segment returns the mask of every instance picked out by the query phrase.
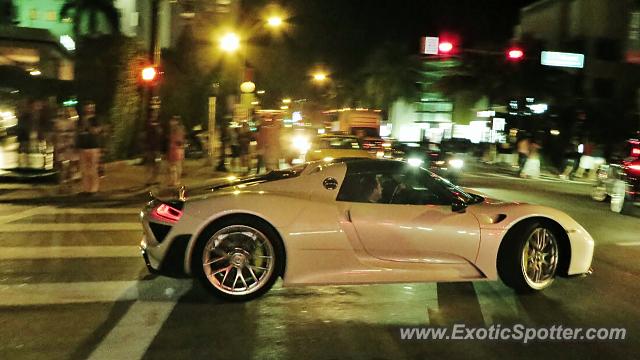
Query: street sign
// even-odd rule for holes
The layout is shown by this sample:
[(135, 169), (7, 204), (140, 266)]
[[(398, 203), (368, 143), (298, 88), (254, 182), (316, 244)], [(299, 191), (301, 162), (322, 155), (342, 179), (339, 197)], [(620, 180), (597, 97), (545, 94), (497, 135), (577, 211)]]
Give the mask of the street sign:
[(439, 38), (437, 37), (422, 37), (421, 46), (421, 52), (422, 54), (431, 55), (438, 55), (439, 51), (438, 49), (439, 43)]
[(572, 53), (557, 52), (545, 51), (541, 51), (541, 65), (560, 67), (577, 68), (584, 68), (584, 54)]

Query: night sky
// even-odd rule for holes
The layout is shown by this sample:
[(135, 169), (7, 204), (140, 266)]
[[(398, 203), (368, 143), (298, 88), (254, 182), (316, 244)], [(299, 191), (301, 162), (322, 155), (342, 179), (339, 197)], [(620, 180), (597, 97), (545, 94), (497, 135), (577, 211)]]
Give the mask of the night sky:
[(535, 1), (530, 0), (292, 0), (282, 5), (290, 8), (295, 16), (290, 21), (294, 24), (292, 37), (309, 60), (323, 61), (336, 67), (338, 71), (348, 71), (361, 64), (364, 58), (379, 44), (390, 42), (400, 45), (407, 53), (418, 52), (420, 36), (449, 32), (459, 35), (463, 46), (470, 47), (486, 44), (502, 45), (511, 38), (514, 26), (518, 23), (519, 9)]

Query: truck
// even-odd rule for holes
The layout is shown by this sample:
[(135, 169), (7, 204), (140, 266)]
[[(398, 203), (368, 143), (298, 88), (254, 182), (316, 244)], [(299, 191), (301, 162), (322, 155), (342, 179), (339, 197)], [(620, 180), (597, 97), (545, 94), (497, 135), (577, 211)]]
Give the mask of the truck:
[(331, 128), (332, 131), (340, 132), (357, 136), (362, 139), (366, 137), (375, 138), (380, 138), (381, 113), (377, 110), (361, 109), (348, 109), (343, 109), (326, 111), (325, 114), (330, 116)]

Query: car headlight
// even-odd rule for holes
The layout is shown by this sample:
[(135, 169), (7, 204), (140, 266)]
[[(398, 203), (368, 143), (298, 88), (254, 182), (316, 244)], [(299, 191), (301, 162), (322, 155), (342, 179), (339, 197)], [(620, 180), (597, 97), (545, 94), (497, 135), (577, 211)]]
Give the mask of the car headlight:
[(459, 169), (463, 167), (464, 163), (464, 161), (460, 159), (452, 159), (448, 161), (449, 166), (453, 167), (451, 168)]
[(297, 150), (301, 153), (305, 153), (310, 149), (311, 145), (309, 141), (306, 137), (301, 136), (297, 136), (293, 138), (292, 143), (293, 148)]
[(410, 166), (418, 167), (423, 164), (423, 160), (418, 158), (409, 158), (407, 161)]

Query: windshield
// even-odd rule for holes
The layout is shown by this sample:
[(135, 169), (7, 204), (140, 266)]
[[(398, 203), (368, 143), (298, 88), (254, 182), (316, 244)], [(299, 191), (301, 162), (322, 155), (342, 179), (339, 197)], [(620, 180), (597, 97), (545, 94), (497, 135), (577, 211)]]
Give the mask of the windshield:
[(421, 169), (429, 174), (432, 179), (442, 186), (453, 196), (463, 201), (468, 204), (475, 204), (484, 201), (484, 198), (481, 196), (469, 193), (465, 191), (460, 187), (452, 183), (448, 180), (433, 173), (425, 169)]

